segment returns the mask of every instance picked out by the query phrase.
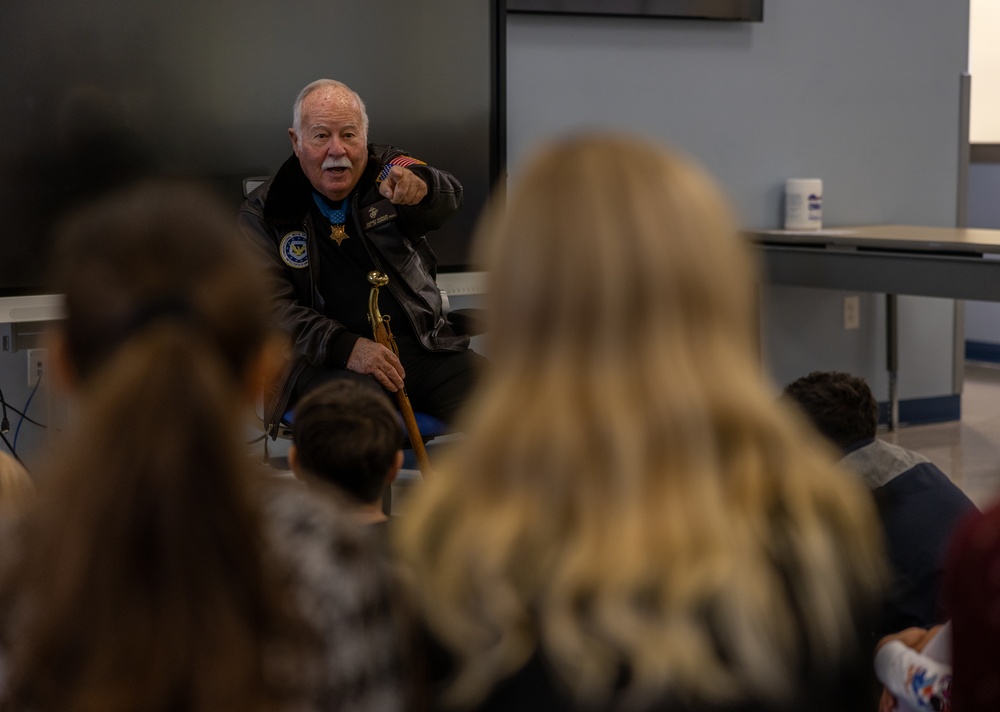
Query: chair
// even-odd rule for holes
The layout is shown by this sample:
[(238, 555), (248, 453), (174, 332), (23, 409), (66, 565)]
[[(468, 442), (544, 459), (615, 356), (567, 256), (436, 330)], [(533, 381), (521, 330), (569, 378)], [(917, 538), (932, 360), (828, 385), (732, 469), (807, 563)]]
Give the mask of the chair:
[[(446, 423), (428, 414), (420, 412), (414, 412), (415, 418), (424, 444), (435, 438), (448, 434), (450, 430)], [(291, 439), (293, 435), (294, 415), (294, 408), (289, 408), (283, 415), (278, 427), (277, 439)], [(412, 447), (408, 439), (404, 443), (404, 450)], [(400, 424), (402, 428), (402, 419), (400, 415)], [(265, 437), (265, 449), (268, 439)]]

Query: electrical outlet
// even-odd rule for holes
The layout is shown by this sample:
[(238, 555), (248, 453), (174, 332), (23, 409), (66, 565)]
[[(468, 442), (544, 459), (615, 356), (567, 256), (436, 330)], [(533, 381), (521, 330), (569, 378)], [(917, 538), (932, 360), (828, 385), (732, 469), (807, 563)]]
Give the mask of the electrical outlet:
[(844, 322), (844, 330), (858, 329), (860, 326), (860, 297), (856, 295), (850, 296), (844, 298), (843, 318)]
[(47, 370), (47, 349), (41, 348), (27, 350), (28, 371), (27, 372), (27, 383), (28, 387), (34, 387), (43, 373)]

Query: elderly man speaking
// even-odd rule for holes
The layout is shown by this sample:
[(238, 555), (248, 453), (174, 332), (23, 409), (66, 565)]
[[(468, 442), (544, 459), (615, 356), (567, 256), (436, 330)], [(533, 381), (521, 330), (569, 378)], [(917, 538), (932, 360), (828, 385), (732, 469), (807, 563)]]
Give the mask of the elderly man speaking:
[[(321, 79), (304, 87), (295, 100), (290, 135), (293, 153), (272, 178), (248, 196), (238, 216), (241, 229), (264, 256), (269, 268), (272, 303), (283, 327), (293, 338), (293, 357), (265, 410), (265, 424), (272, 435), (284, 411), (304, 393), (330, 379), (350, 378), (394, 393), (404, 385), (414, 408), (448, 422), (467, 395), (482, 357), (468, 349), (468, 337), (455, 335), (444, 318), (439, 290), (435, 284), (436, 260), (424, 234), (441, 226), (462, 204), (462, 186), (450, 173), (431, 167), (393, 146), (368, 144), (368, 116), (360, 96), (341, 81)], [(400, 357), (374, 340), (367, 320), (370, 285), (366, 276), (375, 269), (389, 276), (389, 286), (382, 291), (381, 312), (390, 318)]]

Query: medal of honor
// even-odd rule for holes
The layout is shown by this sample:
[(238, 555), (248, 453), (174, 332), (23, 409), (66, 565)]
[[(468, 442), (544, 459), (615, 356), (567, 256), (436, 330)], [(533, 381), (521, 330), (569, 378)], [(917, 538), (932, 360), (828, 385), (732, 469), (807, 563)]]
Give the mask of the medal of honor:
[(347, 198), (343, 199), (338, 208), (334, 208), (327, 204), (319, 194), (314, 191), (312, 195), (314, 202), (321, 213), (329, 222), (331, 226), (330, 238), (336, 242), (338, 246), (349, 237), (345, 229), (345, 225), (348, 209), (348, 203)]
[(349, 236), (346, 232), (345, 228), (343, 224), (335, 224), (331, 226), (331, 232), (330, 236), (337, 244), (339, 246), (343, 240), (348, 238)]

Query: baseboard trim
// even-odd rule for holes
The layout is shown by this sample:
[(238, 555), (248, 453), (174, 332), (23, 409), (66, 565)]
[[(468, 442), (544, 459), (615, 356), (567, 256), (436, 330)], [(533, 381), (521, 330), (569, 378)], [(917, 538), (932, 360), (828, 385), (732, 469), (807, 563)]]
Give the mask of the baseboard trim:
[[(961, 414), (961, 394), (945, 396), (900, 400), (899, 405), (899, 425), (916, 425), (960, 420)], [(879, 424), (888, 425), (889, 402), (879, 402)]]
[(1000, 344), (989, 342), (965, 340), (965, 360), (991, 363), (1000, 363)]

